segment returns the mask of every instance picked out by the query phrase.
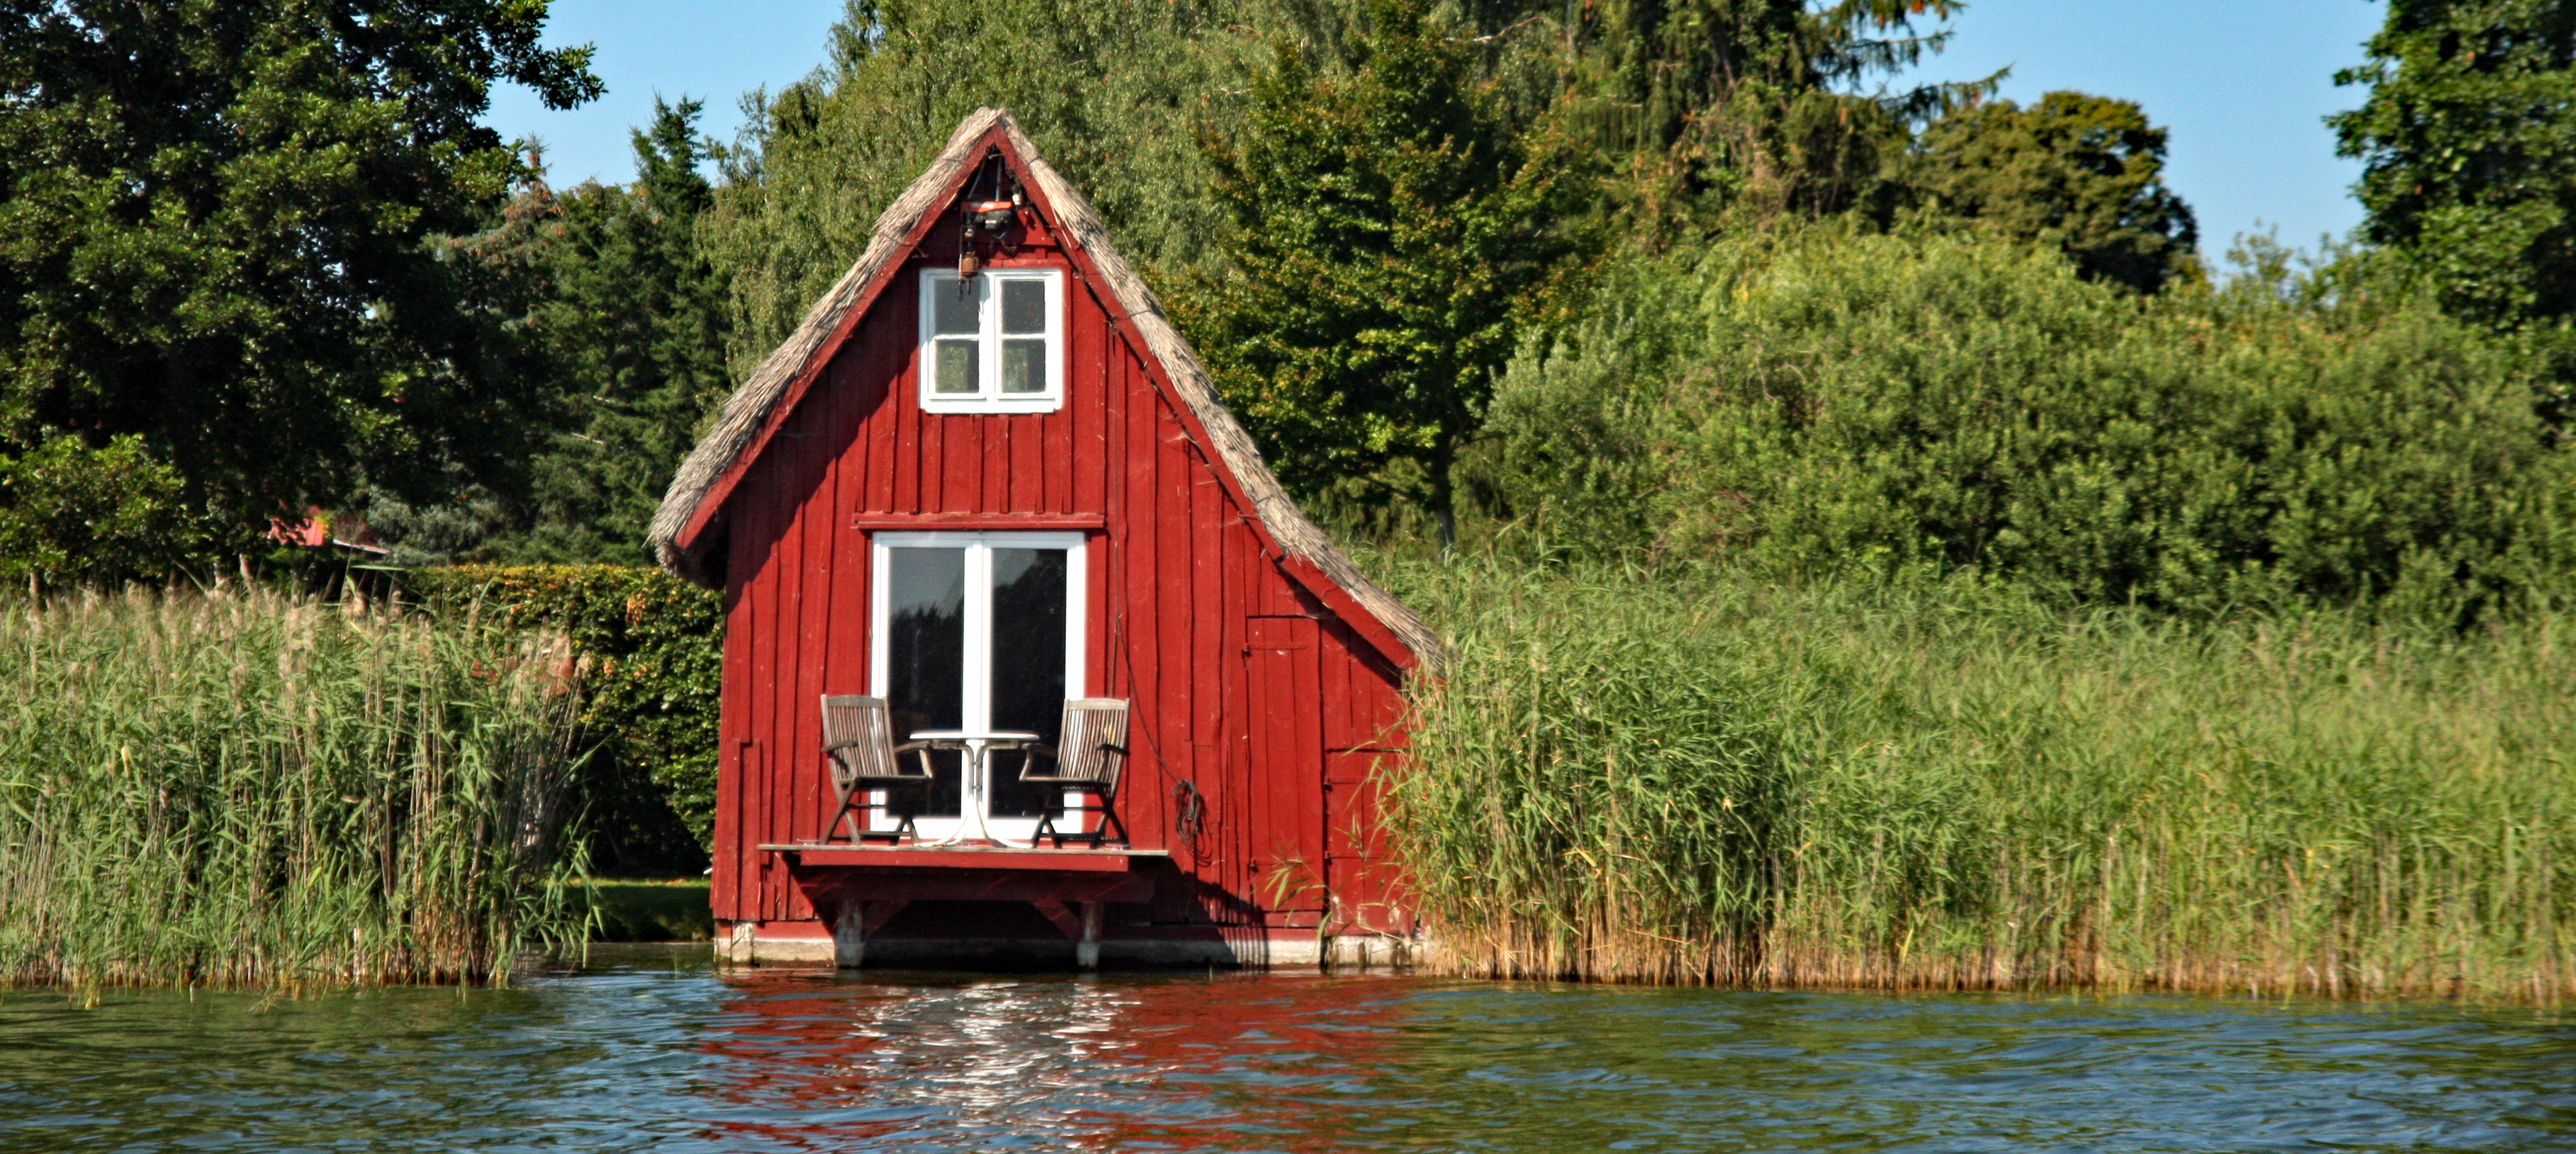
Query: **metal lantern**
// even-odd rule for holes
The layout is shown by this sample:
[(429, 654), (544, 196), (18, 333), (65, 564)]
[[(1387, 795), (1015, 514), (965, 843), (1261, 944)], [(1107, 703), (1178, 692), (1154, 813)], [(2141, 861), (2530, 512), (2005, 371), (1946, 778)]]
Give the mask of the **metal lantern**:
[(1025, 192), (997, 154), (988, 154), (982, 170), (968, 182), (961, 223), (958, 274), (960, 295), (972, 294), (972, 279), (982, 267), (988, 247), (1001, 249), (1005, 255), (1016, 255), (1019, 211), (1026, 205)]

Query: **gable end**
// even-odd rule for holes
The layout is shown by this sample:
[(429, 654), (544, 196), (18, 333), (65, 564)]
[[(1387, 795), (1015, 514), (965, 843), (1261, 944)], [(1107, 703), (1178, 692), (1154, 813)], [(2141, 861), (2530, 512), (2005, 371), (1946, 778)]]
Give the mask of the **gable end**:
[(1005, 111), (987, 108), (967, 116), (929, 168), (879, 217), (866, 251), (727, 401), (718, 419), (679, 468), (651, 527), (649, 542), (668, 572), (704, 584), (722, 583), (712, 568), (727, 499), (782, 424), (937, 221), (989, 148), (999, 147), (1033, 194), (1037, 211), (1059, 237), (1081, 280), (1090, 283), (1114, 326), (1139, 349), (1150, 376), (1186, 423), (1261, 540), (1286, 571), (1399, 668), (1439, 667), (1444, 650), (1425, 621), (1368, 578), (1296, 507), (1239, 424), (1218, 399), (1207, 370), (1167, 318), (1157, 298), (1117, 252), (1093, 206), (1048, 164)]

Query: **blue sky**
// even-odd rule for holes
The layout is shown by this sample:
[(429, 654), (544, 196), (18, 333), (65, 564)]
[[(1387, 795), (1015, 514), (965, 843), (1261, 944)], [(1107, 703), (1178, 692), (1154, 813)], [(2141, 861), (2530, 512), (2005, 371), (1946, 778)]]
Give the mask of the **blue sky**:
[(742, 120), (736, 108), (742, 93), (764, 86), (773, 90), (803, 77), (823, 61), (828, 30), (843, 12), (841, 0), (552, 0), (545, 42), (553, 46), (590, 43), (597, 49), (592, 68), (609, 90), (602, 99), (570, 111), (547, 111), (527, 90), (509, 85), (497, 87), (484, 122), (509, 137), (535, 136), (543, 142), (551, 182), (565, 187), (592, 176), (615, 184), (633, 177), (630, 130), (649, 121), (654, 96), (703, 98), (708, 106), (701, 124), (719, 138), (729, 140)]
[[(2312, 248), (2321, 234), (2343, 235), (2361, 220), (2349, 192), (2358, 164), (2337, 157), (2323, 115), (2358, 104), (2360, 91), (2333, 87), (2331, 74), (2361, 61), (2361, 45), (2385, 17), (2384, 5), (2366, 0), (2166, 0), (2160, 3), (2077, 4), (2067, 0), (1976, 0), (1954, 21), (1951, 47), (1903, 81), (1974, 78), (2010, 66), (2002, 96), (2026, 102), (2054, 89), (2069, 88), (2134, 100), (2171, 133), (2169, 181), (2197, 211), (2204, 249), (2215, 258), (2238, 233), (2276, 225), (2283, 242)], [(841, 12), (841, 0), (554, 0), (548, 43), (596, 45), (594, 68), (610, 89), (603, 100), (570, 112), (549, 112), (518, 88), (499, 89), (486, 122), (510, 136), (539, 136), (558, 186), (593, 176), (615, 183), (632, 177), (628, 131), (648, 118), (653, 96), (706, 98), (706, 128), (727, 139), (740, 122), (735, 102), (748, 89), (790, 83), (821, 63), (826, 31)]]
[(2075, 4), (2062, 0), (1975, 0), (1954, 22), (1951, 46), (1915, 74), (1932, 79), (1971, 79), (2010, 66), (2001, 95), (2025, 103), (2050, 90), (2073, 89), (2138, 101), (2153, 122), (2170, 129), (2168, 181), (2195, 208), (2205, 252), (2217, 258), (2235, 234), (2277, 225), (2282, 242), (2312, 249), (2321, 234), (2343, 235), (2361, 222), (2361, 210), (2349, 192), (2359, 163), (2336, 157), (2325, 114), (2358, 106), (2363, 90), (2333, 86), (2333, 72), (2363, 62), (2362, 45), (2385, 18), (2385, 5), (2364, 0), (2166, 0), (2160, 3)]

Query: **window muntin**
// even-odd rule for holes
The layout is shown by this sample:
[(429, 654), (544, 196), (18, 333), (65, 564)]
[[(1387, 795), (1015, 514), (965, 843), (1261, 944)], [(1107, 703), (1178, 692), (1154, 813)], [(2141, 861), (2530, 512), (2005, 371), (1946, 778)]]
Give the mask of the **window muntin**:
[(924, 409), (934, 412), (1040, 412), (1056, 410), (1062, 402), (1064, 369), (1063, 275), (1056, 269), (988, 269), (972, 278), (968, 290), (962, 293), (954, 269), (931, 269), (921, 274), (921, 397)]

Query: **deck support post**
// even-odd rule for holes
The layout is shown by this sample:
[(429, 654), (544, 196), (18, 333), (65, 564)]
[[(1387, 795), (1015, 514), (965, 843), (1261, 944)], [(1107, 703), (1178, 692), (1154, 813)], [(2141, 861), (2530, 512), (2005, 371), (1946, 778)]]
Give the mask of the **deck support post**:
[(1096, 971), (1099, 967), (1099, 941), (1104, 903), (1094, 900), (1080, 901), (1081, 936), (1076, 949), (1077, 968), (1087, 971)]
[(861, 969), (865, 963), (866, 942), (909, 902), (901, 900), (868, 901), (852, 899), (839, 903), (832, 931), (836, 968)]

